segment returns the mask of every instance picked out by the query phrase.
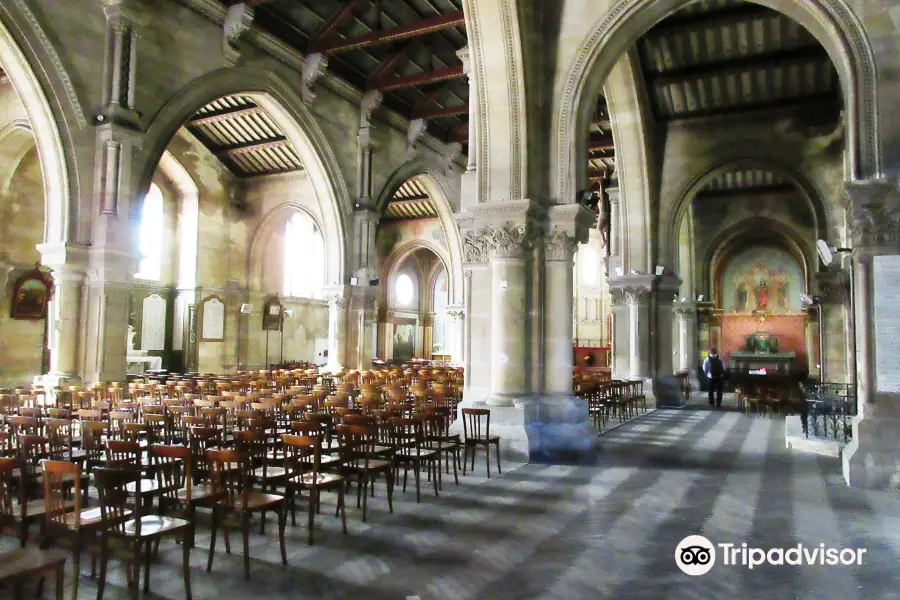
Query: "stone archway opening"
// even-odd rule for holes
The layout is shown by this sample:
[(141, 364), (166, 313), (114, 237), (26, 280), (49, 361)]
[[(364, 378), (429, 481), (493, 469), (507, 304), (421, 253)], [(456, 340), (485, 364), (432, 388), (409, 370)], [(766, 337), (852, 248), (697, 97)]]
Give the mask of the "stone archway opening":
[[(425, 172), (405, 179), (380, 205), (381, 217), (376, 238), (376, 249), (380, 287), (378, 325), (378, 356), (389, 361), (416, 359), (459, 363), (463, 361), (461, 249), (457, 243), (458, 231), (449, 214), (450, 205), (434, 177)], [(414, 295), (403, 295), (410, 290), (416, 290)], [(417, 332), (415, 339), (409, 337), (412, 331)]]
[[(128, 324), (136, 343), (128, 348), (128, 368), (136, 372), (160, 362), (167, 370), (217, 372), (265, 368), (281, 364), (325, 364), (329, 347), (327, 288), (343, 284), (345, 253), (343, 206), (335, 200), (335, 190), (304, 127), (279, 100), (267, 92), (232, 92), (208, 102), (198, 93), (163, 110), (151, 126), (151, 147), (165, 149), (154, 169), (137, 174), (137, 188), (151, 191), (137, 195), (140, 200), (131, 207), (134, 245), (140, 261), (145, 250), (142, 239), (148, 199), (160, 189), (165, 207), (161, 230), (162, 272), (151, 280), (137, 273), (129, 302)], [(314, 279), (302, 270), (311, 265), (322, 271)], [(277, 326), (263, 316), (277, 309)], [(152, 164), (152, 151), (143, 156)]]

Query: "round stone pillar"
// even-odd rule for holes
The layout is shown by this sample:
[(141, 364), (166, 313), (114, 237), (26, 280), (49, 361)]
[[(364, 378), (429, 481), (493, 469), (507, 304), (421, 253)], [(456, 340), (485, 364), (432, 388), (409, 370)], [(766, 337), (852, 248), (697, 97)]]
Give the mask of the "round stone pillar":
[(50, 369), (51, 377), (71, 379), (78, 378), (79, 370), (78, 357), (80, 334), (81, 302), (85, 273), (83, 269), (67, 265), (61, 265), (53, 269), (54, 291), (52, 300), (49, 307)]
[(512, 229), (494, 229), (497, 235), (510, 241), (500, 244), (490, 253), (491, 283), (491, 367), (490, 394), (485, 402), (495, 406), (512, 406), (515, 396), (527, 392), (527, 376), (525, 367), (528, 355), (528, 346), (524, 324), (527, 316), (526, 275), (524, 248), (525, 226), (519, 226)]
[(650, 311), (651, 289), (648, 285), (647, 287), (633, 287), (626, 289), (626, 300), (631, 334), (629, 340), (629, 378), (634, 380), (650, 378)]
[(340, 371), (346, 363), (346, 349), (348, 322), (348, 314), (349, 302), (342, 287), (338, 290), (330, 290), (327, 294), (329, 309), (328, 358), (326, 369), (332, 372)]
[(548, 394), (569, 394), (572, 390), (572, 375), (573, 359), (572, 350), (573, 328), (573, 259), (578, 243), (563, 231), (548, 236), (545, 246), (545, 267), (544, 348), (545, 363), (544, 380), (544, 391)]
[(465, 308), (461, 305), (448, 305), (446, 313), (449, 318), (448, 344), (447, 345), (452, 362), (461, 364), (465, 361), (464, 350), (465, 326)]

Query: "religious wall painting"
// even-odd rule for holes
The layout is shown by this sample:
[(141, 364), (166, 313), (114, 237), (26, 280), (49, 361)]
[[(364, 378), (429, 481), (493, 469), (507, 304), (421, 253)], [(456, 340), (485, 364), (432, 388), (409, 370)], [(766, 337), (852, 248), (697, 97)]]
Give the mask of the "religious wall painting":
[(51, 276), (37, 268), (23, 275), (16, 280), (11, 305), (11, 318), (23, 320), (40, 320), (47, 316), (48, 303), (51, 297), (53, 286)]
[(756, 248), (741, 253), (735, 257), (722, 274), (720, 296), (724, 312), (750, 314), (754, 313), (789, 314), (802, 311), (800, 296), (805, 289), (802, 272), (795, 259), (786, 252), (776, 248)]
[(418, 320), (414, 318), (394, 317), (394, 327), (393, 354), (396, 359), (405, 359), (412, 358), (415, 354), (415, 348), (417, 333)]

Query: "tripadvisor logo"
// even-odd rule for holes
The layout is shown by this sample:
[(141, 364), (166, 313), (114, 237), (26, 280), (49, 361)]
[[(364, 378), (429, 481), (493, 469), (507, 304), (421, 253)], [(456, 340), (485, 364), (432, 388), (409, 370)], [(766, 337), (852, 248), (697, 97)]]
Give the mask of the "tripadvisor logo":
[(749, 547), (747, 543), (738, 544), (724, 543), (714, 544), (703, 536), (693, 535), (685, 538), (677, 546), (675, 552), (676, 564), (682, 572), (692, 576), (704, 575), (710, 571), (715, 564), (718, 556), (722, 565), (745, 567), (750, 570), (763, 565), (782, 566), (786, 565), (795, 566), (811, 565), (834, 566), (862, 565), (864, 555), (868, 549), (838, 548), (826, 547), (824, 543), (817, 546), (807, 546), (800, 544), (787, 548), (774, 548), (766, 549)]

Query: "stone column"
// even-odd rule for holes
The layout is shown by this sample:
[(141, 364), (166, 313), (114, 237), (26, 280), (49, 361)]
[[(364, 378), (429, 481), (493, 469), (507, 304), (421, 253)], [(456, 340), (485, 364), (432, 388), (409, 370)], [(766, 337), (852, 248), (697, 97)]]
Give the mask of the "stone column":
[(844, 269), (817, 274), (818, 293), (821, 327), (821, 338), (819, 342), (821, 346), (822, 363), (820, 368), (822, 381), (839, 382), (850, 382), (850, 375), (847, 371), (847, 358), (849, 353), (846, 332), (849, 328), (850, 286), (850, 274)]
[(463, 364), (465, 360), (464, 346), (465, 338), (465, 309), (464, 305), (447, 305), (446, 314), (449, 319), (449, 329), (445, 331), (446, 344), (452, 363)]
[(493, 406), (513, 406), (514, 399), (528, 391), (526, 366), (529, 347), (524, 326), (527, 315), (527, 286), (525, 254), (528, 230), (526, 225), (509, 223), (505, 225), (485, 228), (483, 233), (489, 248), (491, 276), (491, 369), (490, 394), (485, 402)]
[(545, 240), (545, 262), (544, 351), (545, 360), (544, 375), (544, 394), (570, 394), (572, 390), (572, 374), (573, 358), (572, 351), (573, 329), (573, 261), (578, 242), (565, 231), (557, 231), (550, 234)]
[(349, 303), (345, 287), (329, 288), (326, 292), (329, 309), (328, 359), (326, 368), (332, 372), (338, 372), (346, 366), (347, 360), (346, 354), (348, 321), (348, 307)]
[(610, 213), (609, 217), (610, 221), (609, 251), (611, 256), (618, 256), (621, 246), (619, 238), (621, 231), (619, 209), (620, 191), (618, 187), (609, 187), (606, 191), (610, 204)]
[(476, 142), (477, 138), (476, 129), (478, 121), (478, 104), (477, 83), (473, 77), (469, 46), (465, 46), (456, 53), (462, 63), (464, 72), (467, 78), (469, 85), (469, 111), (470, 113), (468, 121), (468, 158), (466, 172), (475, 172), (477, 163), (477, 146)]
[(693, 302), (678, 302), (674, 309), (677, 317), (679, 358), (678, 370), (687, 372), (693, 390), (699, 390), (699, 383), (697, 374), (698, 360), (698, 330), (696, 306)]
[(896, 340), (900, 333), (895, 301), (900, 293), (900, 186), (882, 179), (848, 183), (846, 187), (850, 201), (853, 259), (857, 378), (856, 386), (858, 414), (853, 423), (853, 439), (842, 454), (844, 476), (849, 485), (879, 489), (900, 489), (900, 384), (900, 361)]
[(629, 365), (628, 374), (630, 380), (648, 379), (650, 375), (650, 311), (651, 289), (650, 285), (633, 282), (633, 285), (625, 290), (630, 333), (629, 338)]
[[(610, 287), (612, 322), (612, 331), (609, 338), (611, 347), (612, 361), (612, 378), (622, 380), (628, 377), (630, 362), (629, 354), (630, 346), (629, 340), (630, 332), (630, 325), (625, 293), (624, 289), (617, 287)], [(613, 283), (611, 279), (610, 286)]]

